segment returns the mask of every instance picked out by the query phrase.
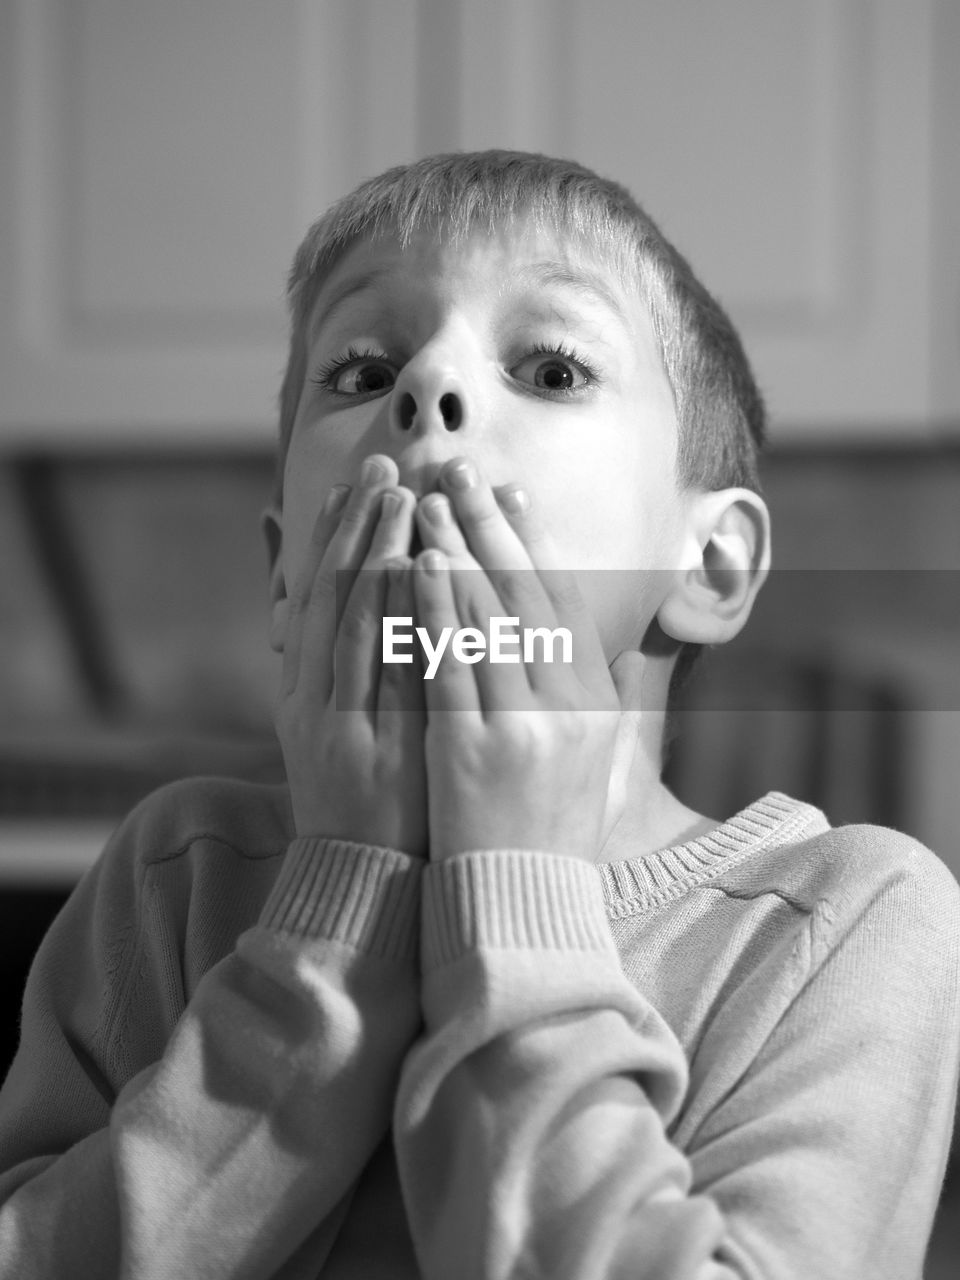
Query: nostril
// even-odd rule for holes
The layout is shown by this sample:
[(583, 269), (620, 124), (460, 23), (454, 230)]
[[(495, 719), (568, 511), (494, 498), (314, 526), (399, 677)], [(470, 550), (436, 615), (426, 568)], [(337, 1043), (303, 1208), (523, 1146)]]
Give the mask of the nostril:
[(445, 427), (451, 431), (458, 429), (462, 420), (462, 410), (459, 397), (452, 393), (445, 393), (439, 400), (440, 411)]
[(416, 403), (413, 397), (410, 393), (404, 393), (400, 399), (398, 407), (398, 418), (399, 424), (402, 430), (410, 430), (413, 424), (416, 414)]

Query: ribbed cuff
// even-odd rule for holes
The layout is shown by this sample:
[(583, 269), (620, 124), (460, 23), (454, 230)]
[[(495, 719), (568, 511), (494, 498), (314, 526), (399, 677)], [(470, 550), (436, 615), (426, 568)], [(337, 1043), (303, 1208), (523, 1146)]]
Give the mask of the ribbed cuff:
[(600, 880), (595, 865), (570, 857), (528, 850), (486, 850), (459, 854), (425, 869), (423, 882), (421, 952), (423, 970), (445, 964), (476, 948), (615, 951), (605, 911)]
[(328, 938), (386, 958), (407, 959), (416, 954), (422, 862), (399, 851), (326, 838), (297, 838), (291, 843), (277, 880), (261, 913), (261, 924), (280, 931), (315, 938)]

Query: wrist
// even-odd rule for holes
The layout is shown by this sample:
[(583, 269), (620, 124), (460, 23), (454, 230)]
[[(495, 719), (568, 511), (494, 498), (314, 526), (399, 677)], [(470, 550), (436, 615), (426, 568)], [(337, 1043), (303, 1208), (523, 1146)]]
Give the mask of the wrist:
[(402, 959), (415, 955), (419, 921), (418, 914), (422, 863), (399, 851), (346, 840), (298, 837), (291, 842), (276, 880), (261, 913), (260, 924), (281, 933), (308, 938), (323, 938)]

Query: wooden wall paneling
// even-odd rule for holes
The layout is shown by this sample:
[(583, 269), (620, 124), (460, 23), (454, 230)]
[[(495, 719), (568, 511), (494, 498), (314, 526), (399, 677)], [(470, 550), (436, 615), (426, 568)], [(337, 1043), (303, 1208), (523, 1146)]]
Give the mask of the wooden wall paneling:
[(166, 0), (18, 0), (4, 9), (0, 78), (10, 133), (0, 154), (3, 223), (0, 232), (0, 382), (0, 448), (55, 440), (73, 447), (227, 443), (263, 446), (272, 436), (287, 331), (281, 294), (292, 251), (310, 220), (357, 179), (415, 151), (417, 86), (410, 60), (418, 16), (415, 4), (382, 5), (374, 0), (279, 0), (266, 7), (255, 0)]
[(251, 0), (13, 0), (0, 14), (0, 106), (12, 126), (0, 141), (0, 449), (45, 439), (80, 445), (269, 441), (284, 350), (283, 281), (293, 247), (314, 216), (363, 177), (427, 151), (501, 145), (572, 155), (627, 183), (731, 311), (744, 335), (780, 437), (825, 440), (930, 435), (942, 421), (960, 418), (960, 302), (956, 263), (955, 55), (960, 30), (952, 0), (816, 0), (788, 7), (764, 1), (529, 0), (279, 0), (267, 7)]
[(471, 147), (497, 143), (570, 154), (627, 184), (685, 253), (740, 326), (770, 404), (776, 435), (823, 438), (927, 433), (933, 413), (930, 359), (931, 102), (928, 87), (933, 56), (932, 0), (815, 0), (804, 6), (772, 6), (764, 0), (730, 0), (721, 6), (678, 0), (668, 6), (631, 0), (528, 0), (477, 7), (458, 0), (459, 35), (462, 72), (438, 133), (447, 145)]

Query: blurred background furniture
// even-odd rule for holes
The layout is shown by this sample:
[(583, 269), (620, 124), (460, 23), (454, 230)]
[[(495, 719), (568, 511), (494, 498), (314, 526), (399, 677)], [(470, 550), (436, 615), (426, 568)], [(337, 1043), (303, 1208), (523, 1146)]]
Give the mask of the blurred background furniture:
[[(273, 475), (269, 452), (194, 452), (13, 455), (0, 468), (0, 535), (5, 550), (0, 581), (0, 891), (3, 916), (7, 1051), (13, 1051), (18, 1001), (28, 960), (54, 908), (99, 851), (113, 827), (145, 793), (177, 777), (214, 772), (268, 782), (283, 778), (270, 715), (278, 664), (267, 643), (266, 561), (257, 526)], [(960, 572), (960, 448), (858, 447), (851, 450), (780, 446), (767, 460), (764, 483), (773, 512), (777, 564), (744, 635), (730, 646), (704, 655), (679, 713), (667, 777), (688, 804), (718, 819), (769, 789), (786, 790), (823, 806), (833, 822), (870, 821), (901, 827), (928, 843), (959, 874), (956, 785), (960, 760)]]

